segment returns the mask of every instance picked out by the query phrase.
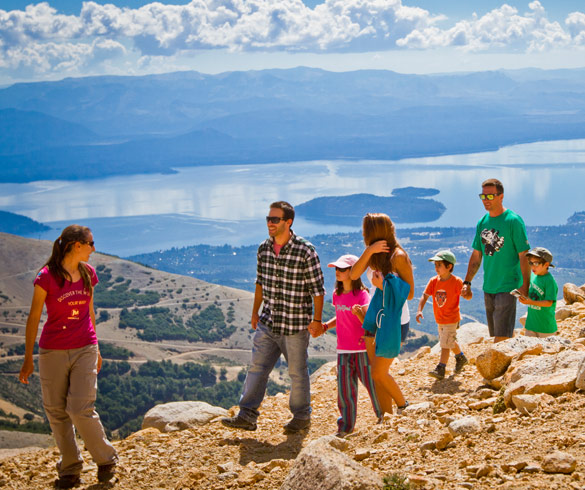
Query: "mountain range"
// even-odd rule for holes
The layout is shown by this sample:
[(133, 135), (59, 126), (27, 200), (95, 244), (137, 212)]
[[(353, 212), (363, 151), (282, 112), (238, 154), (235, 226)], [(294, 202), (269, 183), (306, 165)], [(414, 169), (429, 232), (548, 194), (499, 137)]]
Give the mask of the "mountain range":
[(171, 172), (174, 167), (214, 164), (279, 162), (320, 159), (397, 159), (405, 157), (482, 151), (516, 143), (585, 137), (585, 70), (526, 70), (430, 75), (408, 75), (387, 71), (365, 70), (339, 73), (301, 67), (292, 69), (233, 72), (211, 75), (191, 71), (135, 77), (102, 76), (47, 82), (16, 84), (0, 90), (0, 182), (24, 182), (42, 179), (84, 179), (120, 174)]

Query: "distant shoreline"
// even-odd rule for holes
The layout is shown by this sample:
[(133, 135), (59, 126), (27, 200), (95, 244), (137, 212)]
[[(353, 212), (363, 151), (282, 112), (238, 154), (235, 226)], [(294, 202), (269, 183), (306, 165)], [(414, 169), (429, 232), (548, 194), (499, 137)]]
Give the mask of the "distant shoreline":
[[(118, 168), (114, 171), (105, 171), (81, 176), (77, 178), (63, 179), (61, 175), (47, 176), (37, 179), (29, 179), (24, 175), (20, 178), (9, 178), (0, 174), (0, 184), (27, 184), (46, 181), (85, 181), (116, 177), (124, 177), (144, 175), (159, 175), (177, 174), (182, 169), (190, 169), (200, 167), (250, 165), (293, 164), (327, 161), (336, 162), (354, 162), (365, 161), (371, 163), (398, 162), (405, 160), (479, 154), (493, 152), (512, 147), (539, 143), (571, 141), (585, 141), (585, 138), (557, 138), (553, 139), (527, 138), (526, 140), (515, 142), (511, 144), (496, 145), (474, 149), (434, 152), (411, 152), (389, 158), (361, 156), (349, 156), (345, 157), (324, 155), (301, 159), (291, 159), (279, 158), (273, 155), (264, 159), (258, 159), (244, 158), (238, 161), (228, 160), (219, 160), (207, 163), (197, 163), (190, 165), (173, 165), (159, 164), (157, 168), (143, 167), (142, 171), (134, 172), (132, 168), (127, 172), (122, 168)], [(511, 164), (499, 166), (509, 166), (513, 167), (524, 166), (546, 166), (543, 164)], [(438, 164), (437, 168), (462, 167), (458, 165), (442, 165)], [(471, 164), (465, 168), (472, 168), (475, 166)], [(562, 164), (555, 164), (555, 167), (562, 167)], [(415, 165), (409, 161), (409, 166)]]

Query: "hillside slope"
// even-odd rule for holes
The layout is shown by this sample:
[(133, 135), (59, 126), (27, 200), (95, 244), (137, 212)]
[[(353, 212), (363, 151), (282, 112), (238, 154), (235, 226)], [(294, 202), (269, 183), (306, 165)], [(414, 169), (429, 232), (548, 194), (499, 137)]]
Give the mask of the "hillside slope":
[[(387, 415), (384, 425), (375, 425), (375, 418), (363, 387), (360, 392), (357, 430), (347, 438), (348, 444), (345, 454), (383, 476), (395, 473), (409, 477), (415, 488), (434, 489), (470, 488), (475, 489), (583, 489), (585, 484), (585, 419), (583, 415), (585, 397), (582, 392), (567, 392), (555, 398), (549, 397), (537, 410), (526, 416), (513, 409), (494, 415), (490, 403), (484, 409), (467, 405), (479, 400), (485, 390), (489, 391), (474, 365), (468, 366), (461, 375), (436, 382), (426, 375), (437, 361), (437, 354), (421, 351), (416, 357), (395, 362), (391, 370), (411, 403), (430, 402), (428, 408), (401, 416)], [(114, 443), (122, 459), (114, 488), (128, 490), (169, 488), (176, 489), (217, 490), (228, 488), (276, 490), (280, 487), (302, 448), (321, 436), (335, 433), (337, 419), (335, 366), (328, 363), (314, 378), (312, 385), (312, 424), (309, 432), (286, 436), (280, 427), (289, 419), (288, 396), (282, 394), (264, 399), (257, 432), (236, 431), (224, 428), (217, 420), (205, 426), (172, 433), (160, 433), (155, 429), (146, 429)], [(49, 449), (0, 461), (0, 484), (10, 489), (51, 489), (57, 452)], [(478, 432), (458, 437), (443, 450), (425, 447), (425, 442), (435, 439), (445, 432), (446, 422), (465, 415), (473, 415), (479, 419), (481, 428)], [(555, 450), (562, 450), (577, 459), (576, 470), (569, 474), (546, 474), (541, 467), (545, 456)], [(560, 332), (566, 338), (576, 340), (584, 325), (583, 320), (575, 316), (560, 323)], [(84, 470), (82, 488), (102, 488), (95, 485), (95, 466), (88, 464)], [(464, 347), (472, 360), (492, 344), (489, 339)], [(584, 350), (575, 343), (573, 349)], [(86, 462), (91, 460), (85, 451)]]

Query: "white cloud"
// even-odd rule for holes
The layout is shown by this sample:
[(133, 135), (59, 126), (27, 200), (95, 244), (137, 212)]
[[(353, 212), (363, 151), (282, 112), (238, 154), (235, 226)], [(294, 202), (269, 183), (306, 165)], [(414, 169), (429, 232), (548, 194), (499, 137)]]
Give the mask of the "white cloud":
[(569, 13), (564, 25), (548, 20), (546, 11), (538, 0), (528, 3), (528, 12), (520, 14), (517, 9), (505, 4), (481, 16), (474, 15), (451, 26), (446, 25), (449, 19), (420, 8), (402, 5), (402, 0), (328, 0), (311, 10), (300, 0), (193, 0), (185, 5), (167, 5), (152, 3), (136, 9), (118, 7), (112, 4), (101, 5), (92, 1), (84, 2), (78, 16), (60, 14), (46, 2), (29, 6), (23, 11), (0, 11), (0, 67), (26, 67), (39, 73), (67, 69), (74, 66), (87, 66), (106, 63), (121, 56), (132, 56), (136, 59), (151, 60), (169, 58), (198, 50), (223, 49), (234, 51), (278, 51), (314, 53), (383, 51), (401, 49), (431, 49), (441, 47), (456, 47), (471, 51), (503, 50), (521, 52), (535, 52), (562, 47), (585, 45), (585, 14), (578, 12)]

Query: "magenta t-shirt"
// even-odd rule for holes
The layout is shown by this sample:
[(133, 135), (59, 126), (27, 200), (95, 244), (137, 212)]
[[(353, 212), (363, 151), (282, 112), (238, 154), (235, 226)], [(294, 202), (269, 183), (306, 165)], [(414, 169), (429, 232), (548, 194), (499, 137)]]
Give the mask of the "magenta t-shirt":
[(369, 293), (365, 290), (359, 290), (361, 291), (345, 293), (338, 295), (334, 292), (332, 301), (336, 311), (337, 350), (348, 352), (359, 352), (366, 351), (366, 347), (363, 340), (364, 330), (358, 317), (351, 312), (351, 307), (356, 304), (363, 305), (368, 305), (370, 301)]
[[(38, 274), (34, 281), (34, 285), (39, 285), (47, 294), (45, 302), (48, 318), (43, 327), (39, 343), (39, 347), (47, 349), (56, 349), (60, 350), (80, 348), (92, 344), (97, 344), (97, 338), (94, 326), (92, 322), (89, 309), (91, 297), (90, 293), (85, 289), (82, 278), (75, 282), (65, 281), (62, 288), (55, 278), (49, 271), (48, 267), (44, 267)], [(85, 263), (90, 275), (92, 287), (99, 282), (94, 268)]]

